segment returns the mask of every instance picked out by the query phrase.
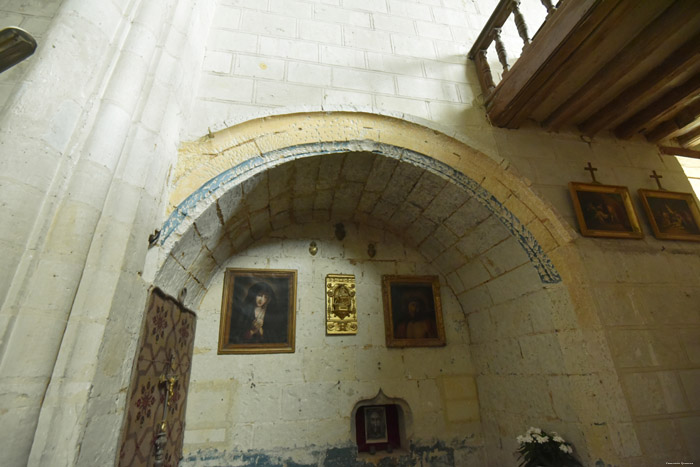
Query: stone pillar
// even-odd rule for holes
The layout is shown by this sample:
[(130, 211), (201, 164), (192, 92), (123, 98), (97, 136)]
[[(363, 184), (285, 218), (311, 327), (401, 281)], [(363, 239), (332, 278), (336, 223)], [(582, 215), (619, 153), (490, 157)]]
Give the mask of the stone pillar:
[[(191, 31), (205, 38), (211, 2), (196, 6), (192, 0), (95, 2), (90, 0), (69, 0), (63, 4), (32, 70), (1, 118), (0, 144), (4, 155), (0, 172), (11, 180), (0, 185), (0, 193), (11, 209), (12, 221), (0, 230), (1, 239), (14, 241), (7, 250), (19, 250), (19, 257), (2, 258), (10, 277), (0, 316), (3, 335), (0, 369), (0, 400), (3, 458), (7, 465), (74, 465), (92, 447), (85, 439), (87, 414), (107, 416), (111, 439), (101, 439), (93, 451), (113, 463), (123, 408), (119, 406), (119, 385), (106, 392), (94, 392), (100, 387), (98, 369), (111, 378), (128, 380), (136, 337), (130, 334), (110, 340), (106, 333), (139, 324), (147, 286), (140, 278), (148, 235), (162, 220), (163, 192), (169, 166), (174, 161), (181, 117), (186, 112), (203, 54), (203, 39), (188, 40)], [(138, 323), (124, 323), (130, 316), (112, 316), (126, 307)], [(93, 460), (85, 460), (84, 465), (96, 465)], [(104, 450), (104, 442), (115, 447)]]

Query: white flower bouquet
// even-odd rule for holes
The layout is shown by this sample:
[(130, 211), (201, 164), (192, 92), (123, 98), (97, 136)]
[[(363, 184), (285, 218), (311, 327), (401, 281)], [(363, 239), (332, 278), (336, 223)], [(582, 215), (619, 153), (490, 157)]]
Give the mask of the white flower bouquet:
[(516, 439), (520, 445), (517, 451), (522, 462), (518, 465), (522, 467), (582, 467), (581, 463), (573, 457), (573, 447), (555, 432), (547, 433), (538, 428), (530, 427), (524, 436), (518, 436)]

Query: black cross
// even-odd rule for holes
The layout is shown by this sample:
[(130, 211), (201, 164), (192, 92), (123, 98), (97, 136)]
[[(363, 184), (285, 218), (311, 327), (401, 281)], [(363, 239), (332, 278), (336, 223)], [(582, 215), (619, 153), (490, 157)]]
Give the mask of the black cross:
[(598, 170), (596, 167), (595, 169), (589, 161), (587, 167), (583, 168), (585, 169), (583, 170), (590, 171), (591, 176), (593, 181), (593, 183), (600, 183), (596, 180), (594, 172)]
[(658, 186), (659, 190), (664, 190), (660, 183), (659, 179), (663, 178), (663, 176), (657, 174), (655, 170), (652, 171), (653, 175), (650, 175), (650, 178), (654, 178)]

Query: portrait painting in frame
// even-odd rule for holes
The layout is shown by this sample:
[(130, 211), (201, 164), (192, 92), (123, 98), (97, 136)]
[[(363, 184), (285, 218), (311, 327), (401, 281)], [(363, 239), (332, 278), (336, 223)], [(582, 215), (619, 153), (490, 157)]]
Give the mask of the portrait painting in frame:
[(366, 443), (383, 443), (388, 441), (388, 435), (386, 411), (384, 406), (363, 406), (364, 413), (365, 429), (365, 439)]
[(437, 276), (414, 276), (386, 275), (382, 278), (382, 289), (385, 323), (386, 347), (444, 346), (446, 342), (441, 305), (439, 282)]
[(692, 194), (688, 193), (640, 189), (638, 192), (655, 236), (657, 239), (676, 240), (700, 241), (700, 212)]
[(618, 186), (569, 182), (569, 188), (580, 229), (582, 236), (616, 238), (633, 238), (638, 239), (643, 237), (643, 233), (627, 187)]
[(238, 269), (228, 268), (225, 272), (224, 279), (218, 350), (218, 354), (285, 353), (292, 353), (295, 349), (295, 321), (297, 270)]

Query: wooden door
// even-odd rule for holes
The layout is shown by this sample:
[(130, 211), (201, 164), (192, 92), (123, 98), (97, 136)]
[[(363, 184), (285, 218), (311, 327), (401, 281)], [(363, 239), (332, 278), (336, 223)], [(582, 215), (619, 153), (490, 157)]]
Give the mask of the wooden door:
[[(132, 376), (121, 439), (119, 466), (155, 466), (174, 467), (178, 465), (181, 457), (183, 440), (185, 407), (193, 350), (196, 315), (158, 289), (152, 289), (147, 305), (145, 320), (140, 339), (140, 345)], [(156, 449), (156, 441), (161, 431), (160, 439), (164, 441), (159, 454)], [(161, 462), (155, 462), (158, 454)]]

